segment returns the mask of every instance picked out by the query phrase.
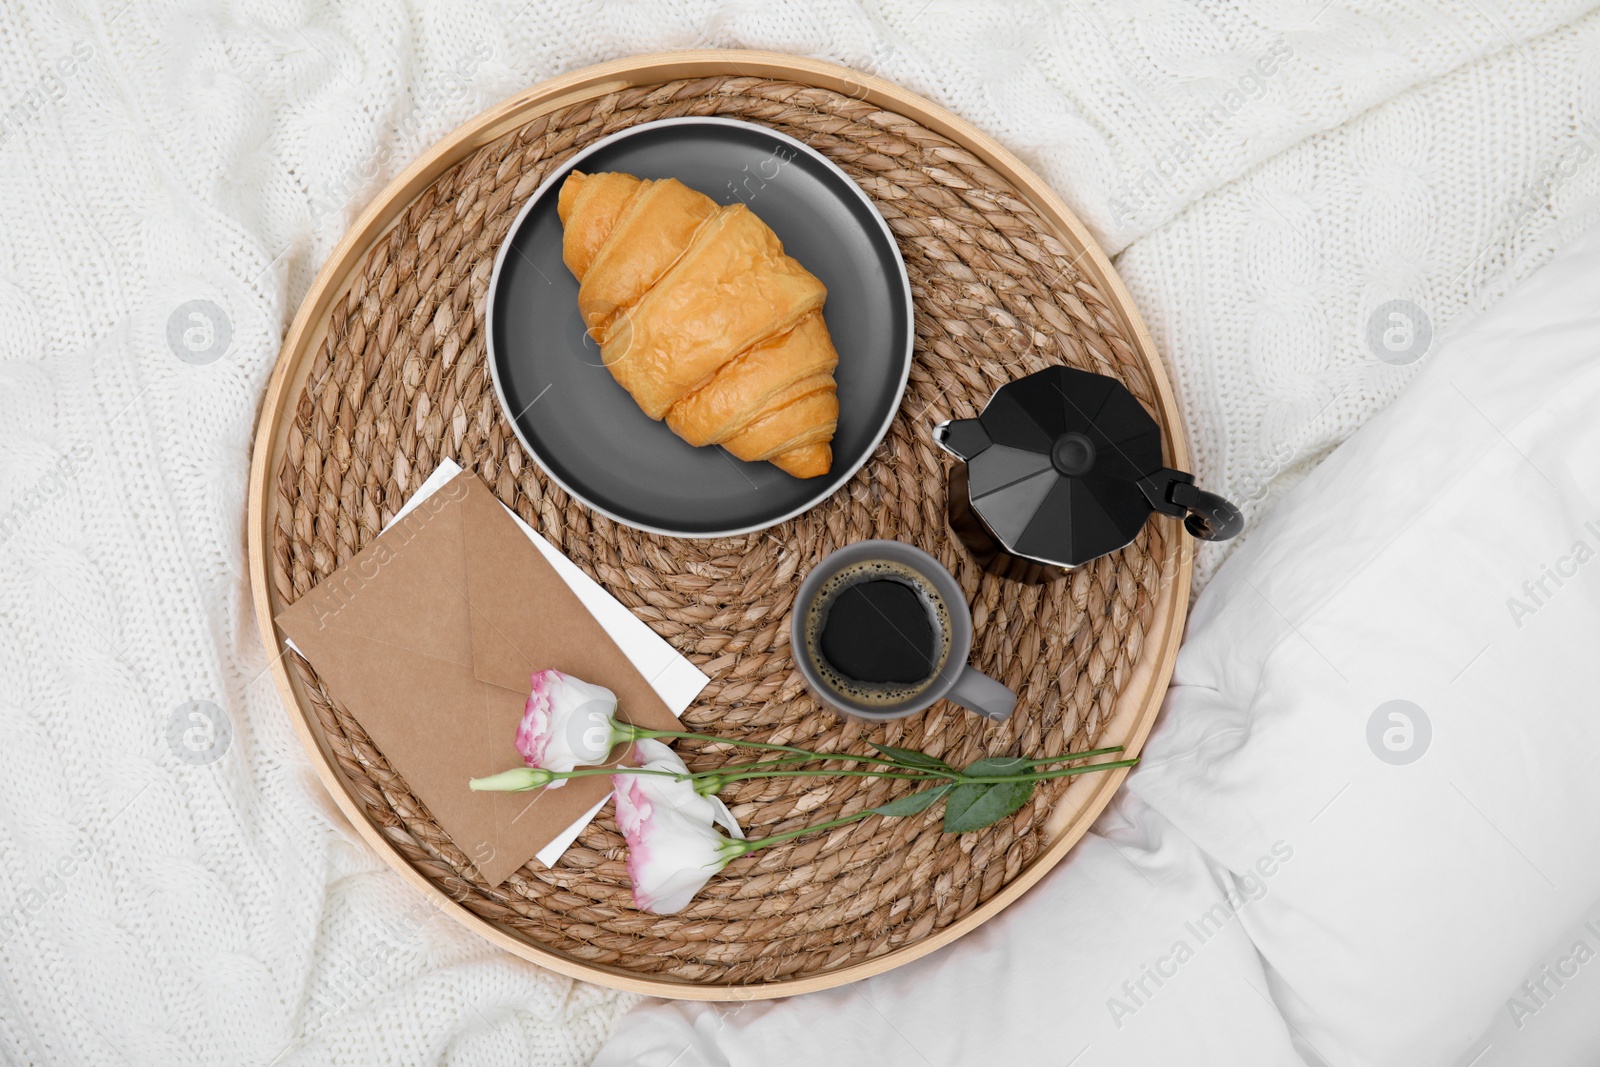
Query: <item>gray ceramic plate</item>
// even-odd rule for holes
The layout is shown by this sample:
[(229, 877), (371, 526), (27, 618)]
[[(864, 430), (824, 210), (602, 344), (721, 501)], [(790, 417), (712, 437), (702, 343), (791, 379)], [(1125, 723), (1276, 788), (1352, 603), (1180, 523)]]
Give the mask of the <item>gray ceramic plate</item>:
[[(904, 391), (912, 356), (912, 303), (907, 272), (889, 228), (863, 192), (836, 166), (800, 141), (758, 125), (721, 118), (680, 118), (634, 126), (603, 139), (577, 154), (543, 183), (519, 214), (496, 258), (487, 311), (489, 361), (501, 407), (527, 451), (569, 494), (620, 522), (648, 531), (688, 537), (726, 536), (758, 530), (800, 514), (840, 488), (865, 462), (888, 429)], [(586, 336), (577, 307), (578, 284), (561, 260), (562, 229), (556, 210), (559, 185), (573, 168), (587, 172), (622, 171), (646, 178), (673, 177), (724, 204), (743, 201), (775, 231), (787, 252), (827, 285), (824, 317), (840, 357), (837, 377), (840, 412), (830, 473), (814, 479), (795, 479), (766, 462), (743, 463), (719, 447), (695, 448), (643, 413), (604, 367), (596, 344)]]

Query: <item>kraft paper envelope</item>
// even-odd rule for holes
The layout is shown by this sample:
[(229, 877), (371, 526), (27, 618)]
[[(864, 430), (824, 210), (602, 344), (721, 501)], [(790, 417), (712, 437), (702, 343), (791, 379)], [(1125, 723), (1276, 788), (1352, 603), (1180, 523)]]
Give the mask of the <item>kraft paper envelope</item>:
[(571, 779), (564, 787), (521, 793), (473, 793), (467, 780), (523, 765), (513, 743), (536, 669), (554, 668), (611, 689), (618, 696), (620, 717), (651, 729), (678, 730), (682, 727), (663, 701), (485, 486), (472, 473), (462, 473), (424, 500), (305, 596), (279, 614), (277, 623), (438, 822), (491, 885), (498, 885), (604, 798), (611, 788), (608, 775)]

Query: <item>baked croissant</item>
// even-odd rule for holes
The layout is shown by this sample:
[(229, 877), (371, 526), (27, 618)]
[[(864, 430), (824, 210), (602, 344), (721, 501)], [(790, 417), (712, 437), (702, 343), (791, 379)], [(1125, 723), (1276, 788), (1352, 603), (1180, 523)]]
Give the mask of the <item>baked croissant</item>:
[(564, 227), (563, 259), (580, 283), (578, 308), (607, 368), (650, 418), (661, 420), (691, 445), (721, 444), (740, 460), (767, 460), (797, 478), (827, 474), (832, 462), (830, 443), (837, 425), (838, 405), (833, 371), (838, 359), (822, 316), (826, 287), (786, 253), (774, 232), (742, 203), (724, 207), (673, 179), (643, 180), (624, 173), (585, 174), (573, 171), (559, 192), (558, 213)]

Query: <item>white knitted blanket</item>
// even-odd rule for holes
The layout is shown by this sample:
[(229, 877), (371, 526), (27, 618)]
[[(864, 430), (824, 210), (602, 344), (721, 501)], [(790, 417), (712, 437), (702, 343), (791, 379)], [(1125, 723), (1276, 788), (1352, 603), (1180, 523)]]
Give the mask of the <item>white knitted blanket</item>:
[(1251, 517), (1403, 386), (1427, 342), (1494, 298), (1596, 215), (1600, 21), (1581, 0), (1075, 0), (1063, 4), (932, 1), (783, 3), (360, 0), (334, 8), (289, 0), (192, 7), (180, 0), (108, 0), (104, 6), (42, 1), (0, 6), (0, 865), (0, 1055), (16, 1063), (385, 1063), (562, 1064), (587, 1062), (631, 998), (553, 976), (492, 949), (423, 905), (343, 824), (309, 769), (272, 686), (248, 605), (242, 513), (252, 422), (286, 322), (356, 209), (442, 132), (512, 92), (568, 69), (636, 52), (714, 45), (815, 54), (876, 72), (940, 101), (1000, 138), (1042, 172), (1113, 250), (1177, 381), (1203, 482), (1240, 500)]

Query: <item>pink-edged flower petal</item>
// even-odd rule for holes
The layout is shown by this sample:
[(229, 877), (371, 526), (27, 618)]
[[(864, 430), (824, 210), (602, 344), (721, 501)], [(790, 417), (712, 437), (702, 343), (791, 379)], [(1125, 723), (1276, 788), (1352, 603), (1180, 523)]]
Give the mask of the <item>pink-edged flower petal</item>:
[[(616, 697), (609, 689), (586, 682), (554, 669), (543, 669), (532, 674), (530, 693), (516, 734), (515, 745), (527, 765), (555, 771), (564, 771), (603, 763), (609, 754), (617, 704)], [(565, 784), (558, 778), (546, 788), (557, 788)]]
[[(712, 822), (724, 820), (740, 839), (744, 834), (723, 804), (695, 793), (692, 783), (660, 775), (618, 774), (611, 776), (616, 793), (616, 822), (630, 849), (627, 862), (635, 905), (655, 914), (672, 914), (684, 908), (707, 881), (740, 851), (736, 844), (715, 829)], [(656, 740), (636, 741), (633, 752), (641, 768), (686, 773), (685, 765), (670, 748)]]
[(515, 745), (529, 767), (541, 767), (550, 741), (552, 727), (550, 691), (554, 684), (553, 676), (560, 672), (542, 670), (532, 674), (530, 695), (525, 705), (524, 715), (518, 727)]

